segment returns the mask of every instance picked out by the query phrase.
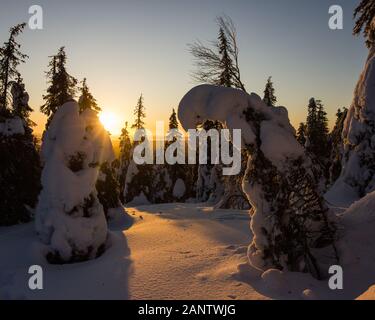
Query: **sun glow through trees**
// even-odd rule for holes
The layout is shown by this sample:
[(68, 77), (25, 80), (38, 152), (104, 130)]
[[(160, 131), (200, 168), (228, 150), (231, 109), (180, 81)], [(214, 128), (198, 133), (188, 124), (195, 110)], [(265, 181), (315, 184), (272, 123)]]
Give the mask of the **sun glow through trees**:
[(120, 122), (118, 118), (114, 113), (104, 111), (99, 114), (99, 118), (101, 123), (102, 123), (106, 130), (110, 132), (112, 134), (117, 134), (121, 131), (120, 126), (121, 128)]

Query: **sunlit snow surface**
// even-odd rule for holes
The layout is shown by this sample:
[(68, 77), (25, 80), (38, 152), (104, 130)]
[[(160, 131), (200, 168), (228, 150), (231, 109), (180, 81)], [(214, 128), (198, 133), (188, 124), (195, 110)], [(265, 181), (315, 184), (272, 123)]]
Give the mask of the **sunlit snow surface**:
[[(351, 207), (340, 220), (340, 226), (348, 231), (345, 237), (339, 241), (339, 250), (345, 250), (342, 263), (344, 270), (344, 291), (333, 291), (328, 288), (328, 281), (317, 281), (307, 274), (280, 272), (276, 270), (269, 270), (262, 274), (249, 266), (246, 254), (247, 247), (251, 240), (248, 211), (216, 210), (203, 204), (177, 204), (151, 205), (126, 209), (134, 221), (130, 227), (128, 215), (118, 216), (110, 224), (110, 238), (111, 246), (100, 258), (87, 262), (69, 265), (48, 265), (44, 258), (32, 224), (0, 228), (0, 299), (263, 299), (354, 299), (366, 291), (375, 281), (373, 271), (375, 267), (375, 243), (371, 241), (375, 222), (375, 194), (371, 194)], [(27, 272), (31, 264), (40, 264), (44, 270), (44, 290), (30, 291), (27, 286), (29, 276)], [(365, 297), (371, 298), (375, 297), (369, 290)]]

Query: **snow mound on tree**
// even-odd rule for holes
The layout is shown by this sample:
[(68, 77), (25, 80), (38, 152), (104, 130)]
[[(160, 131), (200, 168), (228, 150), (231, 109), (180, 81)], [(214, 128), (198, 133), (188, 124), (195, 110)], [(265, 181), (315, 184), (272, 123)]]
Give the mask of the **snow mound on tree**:
[(39, 201), (36, 211), (36, 229), (40, 239), (50, 247), (49, 255), (56, 262), (71, 262), (93, 258), (103, 250), (107, 235), (107, 225), (102, 206), (98, 200), (95, 186), (98, 178), (100, 164), (105, 161), (111, 161), (113, 157), (113, 151), (108, 135), (95, 116), (90, 111), (86, 111), (80, 115), (78, 104), (74, 101), (70, 101), (61, 106), (53, 117), (49, 127), (44, 135), (41, 153), (45, 163), (42, 175), (42, 191), (39, 197)]
[[(366, 194), (375, 190), (375, 102), (375, 47), (370, 52), (366, 61), (364, 69), (361, 74), (354, 92), (354, 98), (345, 121), (342, 134), (344, 145), (342, 171), (340, 176), (327, 195), (328, 201), (336, 201), (335, 205), (344, 205), (348, 203), (347, 199), (358, 199)], [(337, 193), (341, 193), (341, 197), (336, 197)]]
[(261, 148), (267, 158), (269, 158), (276, 167), (283, 168), (286, 157), (303, 155), (304, 151), (302, 146), (293, 138), (295, 134), (295, 130), (289, 122), (288, 113), (285, 107), (268, 107), (257, 94), (253, 93), (249, 94), (237, 89), (207, 85), (200, 85), (190, 90), (183, 98), (180, 103), (178, 111), (178, 116), (182, 125), (185, 130), (194, 129), (197, 125), (206, 120), (217, 120), (221, 122), (229, 129), (241, 129), (243, 144), (253, 144), (256, 140), (256, 128), (252, 127), (246, 119), (244, 113), (249, 107), (256, 112), (259, 112), (265, 119), (261, 123), (260, 133), (262, 142)]
[(362, 133), (366, 133), (367, 129), (367, 123), (365, 123), (369, 116), (375, 116), (375, 92), (373, 89), (375, 85), (375, 50), (372, 50), (367, 59), (364, 69), (361, 74), (359, 80), (355, 89), (353, 102), (343, 129), (343, 136), (347, 138), (349, 144), (355, 145), (361, 142), (360, 135)]
[(24, 125), (22, 119), (18, 117), (14, 117), (14, 118), (7, 119), (3, 122), (0, 122), (0, 135), (9, 136), (20, 134), (22, 135), (26, 133), (25, 132)]

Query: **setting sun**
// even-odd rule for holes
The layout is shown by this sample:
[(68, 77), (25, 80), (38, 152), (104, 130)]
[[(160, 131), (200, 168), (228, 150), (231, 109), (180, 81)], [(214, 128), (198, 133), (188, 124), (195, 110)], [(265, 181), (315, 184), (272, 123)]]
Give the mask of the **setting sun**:
[(101, 123), (102, 123), (106, 130), (113, 134), (118, 133), (119, 129), (119, 120), (114, 113), (108, 112), (101, 112), (99, 115), (99, 119)]

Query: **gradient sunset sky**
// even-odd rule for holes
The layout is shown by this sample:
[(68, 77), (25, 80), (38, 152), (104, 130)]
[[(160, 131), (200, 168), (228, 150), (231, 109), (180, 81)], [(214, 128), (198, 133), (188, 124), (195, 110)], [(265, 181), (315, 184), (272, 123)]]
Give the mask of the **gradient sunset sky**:
[[(307, 103), (310, 97), (321, 99), (325, 105), (332, 125), (337, 108), (350, 105), (355, 85), (367, 54), (363, 38), (352, 36), (352, 13), (359, 0), (225, 0), (159, 0), (55, 1), (0, 0), (0, 41), (5, 42), (10, 26), (29, 20), (28, 7), (34, 4), (41, 5), (44, 11), (44, 30), (27, 30), (18, 39), (22, 46), (22, 51), (31, 57), (20, 69), (30, 96), (30, 104), (34, 111), (31, 118), (39, 124), (35, 131), (39, 133), (44, 129), (45, 117), (38, 111), (47, 86), (45, 75), (50, 55), (55, 54), (60, 46), (65, 46), (68, 57), (68, 71), (79, 80), (86, 77), (90, 88), (103, 110), (115, 115), (116, 123), (110, 131), (116, 136), (125, 121), (133, 122), (133, 110), (139, 96), (143, 92), (147, 115), (146, 124), (152, 131), (157, 120), (168, 120), (172, 108), (176, 108), (183, 95), (195, 84), (189, 75), (194, 68), (192, 58), (188, 51), (187, 44), (199, 39), (204, 42), (215, 39), (217, 35), (216, 16), (223, 14), (230, 15), (237, 27), (240, 52), (240, 66), (243, 80), (249, 93), (255, 92), (262, 96), (267, 77), (272, 75), (279, 104), (288, 107), (290, 120), (294, 126), (305, 120)], [(342, 5), (344, 12), (344, 30), (331, 31), (328, 27), (328, 7), (334, 4)]]

